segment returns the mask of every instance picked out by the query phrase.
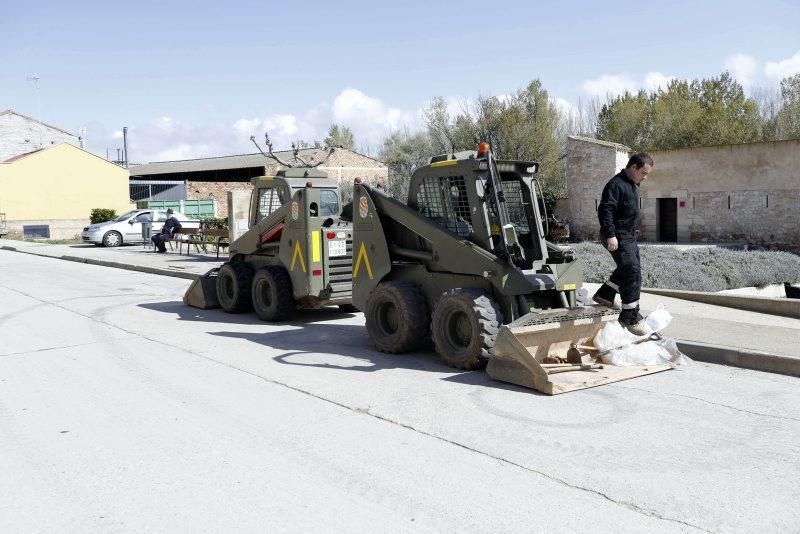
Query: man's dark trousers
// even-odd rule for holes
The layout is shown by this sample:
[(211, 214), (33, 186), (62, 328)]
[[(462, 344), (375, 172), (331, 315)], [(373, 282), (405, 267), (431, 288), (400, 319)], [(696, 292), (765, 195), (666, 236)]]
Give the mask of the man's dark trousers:
[(616, 264), (616, 268), (610, 276), (610, 281), (618, 287), (623, 305), (635, 303), (638, 305), (641, 287), (641, 273), (639, 249), (635, 235), (618, 234), (618, 249), (610, 253)]
[(153, 235), (151, 239), (153, 243), (160, 252), (166, 252), (165, 240), (169, 237), (169, 234), (163, 233)]

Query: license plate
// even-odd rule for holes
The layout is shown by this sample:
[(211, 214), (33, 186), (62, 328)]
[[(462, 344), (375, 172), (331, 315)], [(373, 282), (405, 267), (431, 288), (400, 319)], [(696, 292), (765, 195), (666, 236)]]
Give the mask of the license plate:
[(346, 256), (346, 240), (335, 240), (328, 242), (329, 252), (328, 256), (331, 257), (342, 256)]

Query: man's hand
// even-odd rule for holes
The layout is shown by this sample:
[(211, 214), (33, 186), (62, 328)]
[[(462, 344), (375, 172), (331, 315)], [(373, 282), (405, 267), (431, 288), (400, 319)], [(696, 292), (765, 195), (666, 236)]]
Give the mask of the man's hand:
[(608, 238), (607, 239), (607, 249), (612, 252), (618, 249), (618, 241), (616, 237), (610, 237)]

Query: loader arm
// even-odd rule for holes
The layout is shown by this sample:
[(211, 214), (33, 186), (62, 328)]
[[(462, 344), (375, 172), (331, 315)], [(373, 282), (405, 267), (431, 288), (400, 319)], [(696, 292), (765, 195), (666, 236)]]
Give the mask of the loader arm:
[(391, 269), (392, 264), (413, 262), (423, 264), (428, 271), (478, 276), (488, 279), (498, 292), (511, 296), (528, 294), (539, 288), (539, 284), (553, 284), (549, 277), (525, 273), (472, 242), (455, 235), (440, 225), (379, 190), (363, 184), (355, 186), (353, 218), (354, 227), (353, 252), (354, 258), (353, 285), (353, 302), (358, 307), (363, 307), (370, 292)]

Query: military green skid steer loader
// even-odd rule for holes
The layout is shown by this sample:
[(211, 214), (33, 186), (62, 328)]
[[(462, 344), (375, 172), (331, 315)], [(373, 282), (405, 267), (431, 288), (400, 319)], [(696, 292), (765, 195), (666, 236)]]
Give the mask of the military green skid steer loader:
[(295, 309), (316, 308), (327, 305), (338, 305), (344, 311), (355, 311), (351, 304), (352, 278), (352, 224), (342, 216), (342, 205), (337, 181), (329, 179), (324, 172), (308, 167), (297, 167), (278, 171), (275, 177), (262, 177), (255, 180), (250, 209), (249, 230), (229, 245), (229, 261), (195, 281), (184, 296), (184, 303), (199, 308), (222, 307), (226, 312), (237, 313), (252, 310), (264, 321), (279, 321), (287, 319)]
[(599, 364), (589, 349), (593, 337), (606, 322), (618, 319), (618, 311), (602, 307), (579, 305), (576, 295), (582, 284), (582, 264), (569, 250), (546, 242), (539, 201), (542, 190), (534, 176), (539, 166), (533, 162), (496, 160), (484, 142), (477, 151), (438, 156), (412, 174), (408, 203), (404, 204), (376, 188), (357, 183), (354, 188), (353, 223), (353, 304), (364, 313), (371, 341), (381, 352), (400, 353), (420, 348), (431, 338), (439, 355), (450, 366), (471, 370), (487, 366), (490, 377), (553, 394), (599, 385), (668, 369), (669, 365), (642, 367), (617, 367)]

